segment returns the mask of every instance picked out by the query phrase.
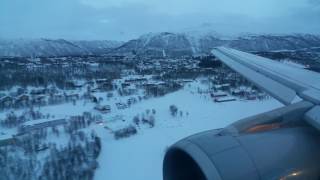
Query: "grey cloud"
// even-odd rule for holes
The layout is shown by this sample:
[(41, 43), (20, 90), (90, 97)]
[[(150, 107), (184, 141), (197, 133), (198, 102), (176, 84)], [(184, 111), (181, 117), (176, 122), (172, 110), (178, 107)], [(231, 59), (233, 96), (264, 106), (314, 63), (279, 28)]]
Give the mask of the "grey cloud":
[(223, 33), (232, 34), (243, 32), (264, 33), (287, 33), (291, 32), (304, 33), (319, 33), (320, 23), (318, 23), (318, 19), (320, 11), (318, 0), (241, 0), (226, 0), (224, 1), (218, 0), (117, 0), (31, 0), (27, 1), (23, 0), (2, 0), (0, 3), (0, 37), (5, 37), (14, 38), (18, 37), (35, 38), (41, 37), (56, 38), (79, 39), (102, 39), (127, 40), (138, 36), (144, 33), (166, 31), (178, 31), (184, 28), (198, 26), (204, 23), (211, 23), (213, 30)]

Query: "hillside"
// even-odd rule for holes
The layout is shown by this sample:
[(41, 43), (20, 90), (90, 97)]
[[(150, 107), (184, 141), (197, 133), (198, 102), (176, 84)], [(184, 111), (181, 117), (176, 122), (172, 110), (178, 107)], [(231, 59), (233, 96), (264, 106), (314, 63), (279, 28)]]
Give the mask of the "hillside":
[(316, 35), (301, 34), (285, 35), (247, 35), (230, 38), (225, 38), (211, 34), (200, 35), (189, 33), (170, 33), (167, 32), (163, 33), (159, 33), (144, 35), (137, 39), (129, 41), (113, 51), (113, 53), (135, 53), (139, 55), (145, 55), (160, 56), (165, 55), (170, 56), (193, 55), (197, 54), (208, 53), (213, 47), (222, 46), (226, 46), (245, 51), (270, 51), (289, 50), (293, 50), (316, 47), (320, 47), (320, 37)]
[(0, 56), (27, 57), (33, 57), (38, 56), (47, 57), (51, 56), (90, 55), (100, 55), (104, 54), (119, 55), (126, 55), (131, 54), (143, 56), (162, 57), (162, 56), (177, 57), (195, 55), (206, 53), (209, 53), (213, 47), (222, 46), (226, 46), (245, 51), (250, 51), (265, 52), (274, 51), (293, 50), (308, 49), (316, 47), (320, 47), (320, 36), (316, 35), (304, 34), (276, 35), (268, 34), (261, 35), (255, 34), (249, 34), (230, 37), (223, 36), (213, 32), (200, 33), (196, 31), (187, 31), (189, 32), (175, 33), (170, 32), (152, 33), (146, 34), (136, 39), (131, 40), (125, 43), (104, 40), (98, 41), (69, 41), (62, 39), (55, 40), (45, 39), (20, 39), (12, 40), (0, 39)]
[(3, 56), (20, 57), (40, 57), (59, 56), (82, 55), (93, 55), (107, 53), (111, 49), (121, 45), (121, 42), (107, 41), (69, 41), (62, 39), (55, 40), (47, 39), (0, 39), (0, 56), (5, 57)]

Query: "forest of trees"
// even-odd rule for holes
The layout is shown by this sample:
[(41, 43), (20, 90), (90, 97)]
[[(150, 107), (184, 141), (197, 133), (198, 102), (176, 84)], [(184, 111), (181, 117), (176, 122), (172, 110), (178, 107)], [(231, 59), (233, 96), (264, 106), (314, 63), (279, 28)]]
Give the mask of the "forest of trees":
[[(55, 127), (51, 129), (41, 129), (24, 135), (20, 137), (17, 137), (16, 142), (8, 146), (0, 147), (0, 169), (1, 179), (29, 180), (33, 179), (44, 180), (66, 179), (71, 180), (93, 180), (94, 171), (98, 166), (97, 157), (99, 156), (101, 149), (101, 141), (94, 131), (88, 134), (80, 130), (70, 132), (68, 142), (66, 146), (57, 145), (55, 142), (46, 142), (48, 133), (53, 133), (58, 139), (59, 135), (59, 128)], [(17, 156), (22, 153), (26, 156)], [(41, 152), (48, 152), (44, 154)]]
[(16, 85), (23, 87), (29, 86), (42, 87), (46, 87), (53, 84), (59, 88), (62, 89), (68, 88), (68, 81), (71, 79), (81, 79), (90, 80), (102, 78), (106, 78), (106, 74), (108, 74), (108, 78), (111, 79), (119, 78), (122, 69), (125, 69), (132, 66), (129, 62), (125, 64), (120, 62), (98, 62), (99, 66), (96, 68), (92, 68), (89, 64), (83, 63), (79, 58), (79, 61), (74, 62), (70, 60), (66, 62), (50, 63), (40, 65), (31, 64), (25, 60), (14, 61), (10, 63), (6, 63), (0, 64), (0, 75), (1, 79), (0, 84), (0, 89), (7, 89), (12, 87)]

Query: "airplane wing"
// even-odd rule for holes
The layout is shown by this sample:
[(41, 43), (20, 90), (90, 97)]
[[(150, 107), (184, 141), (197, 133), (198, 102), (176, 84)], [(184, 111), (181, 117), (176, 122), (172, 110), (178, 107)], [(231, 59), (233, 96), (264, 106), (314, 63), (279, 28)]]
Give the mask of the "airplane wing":
[(272, 96), (284, 104), (289, 105), (301, 101), (306, 101), (311, 103), (315, 106), (311, 110), (306, 113), (304, 119), (311, 125), (319, 130), (320, 130), (320, 74), (315, 72), (287, 65), (283, 63), (233, 49), (224, 47), (219, 47), (212, 50), (212, 53), (219, 59), (232, 69), (239, 73), (260, 88), (264, 90)]
[(263, 89), (267, 92), (272, 96), (284, 104), (287, 105), (291, 104), (300, 100), (305, 100), (313, 103), (319, 105), (320, 103), (320, 74), (312, 71), (291, 66), (286, 65), (286, 64), (258, 56), (229, 48), (224, 47), (215, 48), (212, 52), (216, 57), (222, 61), (228, 66), (242, 75), (255, 84), (259, 87)]

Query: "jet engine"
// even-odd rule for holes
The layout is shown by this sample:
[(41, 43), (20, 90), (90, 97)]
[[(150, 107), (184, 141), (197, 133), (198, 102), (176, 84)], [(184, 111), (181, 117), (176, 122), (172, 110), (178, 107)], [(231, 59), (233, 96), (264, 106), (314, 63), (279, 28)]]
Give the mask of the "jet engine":
[(238, 121), (223, 129), (213, 130), (194, 135), (180, 141), (172, 146), (166, 153), (163, 164), (163, 176), (164, 180), (290, 180), (297, 179), (316, 180), (320, 180), (320, 134), (318, 130), (308, 124), (305, 120), (305, 114), (313, 105), (308, 102), (300, 102), (295, 104), (282, 108)]

